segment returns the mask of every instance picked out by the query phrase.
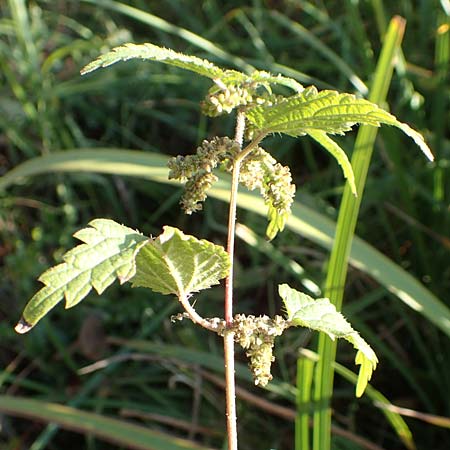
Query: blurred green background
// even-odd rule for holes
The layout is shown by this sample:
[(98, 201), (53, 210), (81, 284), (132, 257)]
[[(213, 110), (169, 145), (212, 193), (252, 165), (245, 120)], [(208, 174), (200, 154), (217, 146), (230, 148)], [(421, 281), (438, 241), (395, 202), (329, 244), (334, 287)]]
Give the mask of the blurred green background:
[[(424, 134), (437, 159), (429, 164), (410, 140), (387, 126), (379, 132), (356, 234), (411, 274), (448, 307), (450, 286), (450, 116), (449, 112), (450, 8), (449, 0), (341, 0), (220, 1), (6, 0), (0, 3), (0, 172), (2, 176), (33, 158), (79, 149), (129, 149), (171, 155), (192, 153), (204, 138), (233, 134), (233, 117), (210, 119), (200, 115), (199, 103), (209, 87), (208, 81), (160, 64), (132, 60), (81, 78), (78, 70), (101, 53), (124, 42), (150, 42), (209, 59), (218, 65), (241, 70), (262, 69), (296, 78), (302, 84), (367, 95), (387, 23), (395, 14), (405, 18), (408, 25), (385, 108)], [(55, 172), (17, 179), (0, 189), (0, 394), (74, 406), (82, 410), (129, 420), (215, 448), (224, 446), (224, 400), (220, 380), (221, 340), (186, 322), (171, 324), (170, 316), (181, 311), (175, 301), (140, 289), (112, 286), (100, 298), (94, 294), (70, 312), (59, 306), (28, 335), (19, 336), (12, 330), (26, 302), (40, 286), (37, 277), (75, 244), (72, 234), (95, 217), (107, 217), (154, 236), (168, 223), (194, 235), (225, 244), (227, 204), (209, 197), (202, 212), (186, 217), (177, 206), (182, 189), (139, 177), (105, 173), (93, 164), (92, 171)], [(395, 405), (415, 411), (405, 420), (411, 432), (410, 448), (444, 450), (450, 447), (450, 348), (448, 336), (420, 313), (409, 308), (364, 272), (350, 267), (343, 312), (377, 352), (381, 363), (371, 383)], [(311, 292), (324, 281), (329, 250), (288, 229), (269, 246), (237, 242), (236, 312), (277, 314), (282, 309), (276, 294), (278, 283), (304, 284)], [(296, 329), (278, 340), (273, 382), (266, 391), (255, 388), (245, 367), (238, 370), (240, 449), (293, 449), (296, 363), (299, 347), (315, 348), (316, 335)], [(335, 221), (344, 184), (337, 163), (310, 140), (272, 137), (264, 143), (279, 161), (290, 166), (297, 185), (297, 201)], [(333, 449), (405, 449), (405, 441), (370, 398), (354, 399), (354, 386), (337, 375), (333, 405)], [(30, 406), (29, 419), (0, 414), (0, 449), (100, 449), (125, 448), (92, 436), (42, 424)], [(222, 315), (222, 289), (217, 287), (198, 296), (196, 306), (203, 316)], [(266, 219), (242, 207), (237, 220), (264, 237)], [(353, 370), (353, 349), (341, 343), (337, 361)], [(351, 154), (355, 133), (338, 142)], [(89, 366), (102, 359), (103, 365)]]

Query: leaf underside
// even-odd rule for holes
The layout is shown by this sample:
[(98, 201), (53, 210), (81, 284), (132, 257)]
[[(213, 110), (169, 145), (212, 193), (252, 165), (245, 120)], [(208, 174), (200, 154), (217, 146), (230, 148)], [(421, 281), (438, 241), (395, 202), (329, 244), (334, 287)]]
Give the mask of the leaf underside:
[(172, 294), (178, 297), (185, 297), (216, 284), (229, 273), (230, 264), (228, 255), (223, 247), (204, 240), (199, 240), (192, 236), (186, 235), (176, 228), (165, 226), (164, 231), (160, 236), (143, 247), (136, 258), (137, 273), (132, 280), (132, 287), (146, 287), (163, 294)]
[(96, 219), (89, 223), (90, 227), (80, 230), (73, 236), (85, 243), (72, 249), (63, 256), (63, 263), (49, 269), (42, 274), (39, 279), (45, 286), (33, 296), (26, 306), (21, 319), (16, 328), (16, 332), (23, 333), (28, 331), (59, 302), (65, 298), (66, 308), (73, 307), (85, 298), (93, 288), (100, 294), (117, 279), (123, 284), (135, 275), (135, 257), (140, 248), (144, 245), (148, 238), (132, 229), (107, 219)]
[(361, 366), (359, 371), (356, 389), (356, 396), (360, 397), (363, 393), (376, 367), (378, 360), (375, 354), (371, 348), (359, 334), (351, 326), (344, 317), (327, 298), (322, 298), (315, 300), (311, 297), (294, 289), (290, 288), (287, 284), (279, 285), (279, 295), (283, 300), (289, 321), (296, 326), (307, 327), (317, 331), (325, 332), (332, 339), (341, 338), (345, 339), (351, 343), (357, 351), (355, 363)]

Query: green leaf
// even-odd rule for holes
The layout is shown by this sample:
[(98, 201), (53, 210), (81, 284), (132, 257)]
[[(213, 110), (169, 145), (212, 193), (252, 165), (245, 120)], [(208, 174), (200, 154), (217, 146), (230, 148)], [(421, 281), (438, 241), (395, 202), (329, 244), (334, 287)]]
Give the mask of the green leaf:
[(288, 318), (293, 325), (307, 327), (317, 331), (325, 332), (333, 340), (337, 338), (343, 338), (350, 342), (358, 351), (355, 359), (355, 363), (361, 366), (359, 371), (358, 380), (356, 388), (356, 396), (360, 397), (363, 393), (376, 367), (378, 360), (375, 354), (371, 348), (350, 325), (344, 317), (327, 298), (322, 298), (315, 300), (311, 297), (294, 289), (290, 288), (287, 284), (279, 285), (279, 294), (283, 300), (286, 310)]
[(110, 51), (102, 55), (87, 65), (81, 71), (82, 76), (97, 69), (107, 67), (119, 61), (126, 61), (132, 59), (139, 59), (155, 61), (189, 70), (203, 76), (213, 79), (219, 86), (244, 85), (263, 85), (269, 88), (270, 84), (279, 84), (290, 88), (297, 92), (303, 92), (303, 86), (295, 80), (281, 75), (273, 75), (264, 71), (255, 71), (250, 75), (234, 70), (224, 70), (207, 60), (177, 52), (171, 49), (160, 47), (150, 43), (140, 44), (129, 43), (116, 47)]
[(269, 203), (268, 212), (268, 218), (269, 222), (266, 229), (266, 237), (269, 242), (274, 239), (278, 233), (278, 232), (283, 231), (287, 220), (288, 220), (291, 211), (281, 213)]
[(208, 288), (217, 283), (229, 273), (230, 262), (228, 255), (223, 247), (204, 240), (199, 240), (192, 236), (186, 235), (176, 228), (165, 226), (164, 231), (159, 237), (147, 243), (140, 251), (136, 259), (136, 274), (132, 280), (132, 287), (146, 287), (163, 294), (174, 294), (179, 298), (188, 296), (192, 293)]
[(97, 69), (109, 66), (119, 61), (125, 61), (136, 58), (147, 60), (156, 61), (189, 70), (201, 75), (212, 79), (223, 76), (224, 71), (209, 61), (208, 60), (176, 52), (170, 49), (159, 47), (150, 43), (138, 44), (130, 43), (114, 48), (110, 51), (100, 56), (82, 69), (80, 74), (84, 75)]
[(355, 179), (352, 167), (350, 162), (346, 154), (342, 148), (325, 133), (320, 131), (311, 131), (307, 134), (312, 138), (320, 144), (327, 150), (332, 154), (339, 164), (341, 166), (344, 176), (348, 181), (353, 195), (357, 196), (357, 191), (355, 183)]
[(51, 268), (42, 274), (39, 279), (45, 286), (33, 296), (26, 306), (21, 319), (15, 328), (17, 332), (24, 333), (28, 331), (61, 300), (65, 298), (67, 308), (73, 307), (85, 298), (93, 288), (100, 294), (117, 279), (122, 284), (134, 276), (136, 270), (135, 263), (135, 255), (148, 239), (136, 231), (106, 219), (96, 219), (89, 223), (90, 227), (79, 231), (73, 235), (84, 243), (67, 252), (63, 257), (64, 263)]
[[(57, 152), (27, 160), (0, 177), (0, 191), (22, 183), (31, 177), (59, 173), (83, 173), (92, 171), (138, 178), (172, 185), (177, 183), (167, 178), (167, 156), (159, 154), (132, 150), (99, 148), (68, 150)], [(420, 282), (404, 269), (358, 237), (354, 236), (350, 256), (350, 264), (370, 276), (381, 284), (401, 301), (428, 320), (448, 336), (450, 336), (450, 310), (442, 299), (438, 298)], [(325, 216), (318, 213), (306, 206), (307, 202), (295, 201), (292, 206), (292, 214), (286, 224), (288, 228), (298, 235), (310, 240), (327, 249), (331, 248), (336, 230), (336, 224)], [(259, 215), (266, 216), (267, 208), (259, 193), (242, 190), (238, 197), (238, 206)], [(225, 202), (229, 202), (229, 190), (230, 178), (225, 174), (221, 174), (218, 181), (212, 188), (209, 195)]]
[(295, 137), (309, 134), (318, 131), (330, 134), (343, 134), (351, 129), (355, 124), (364, 124), (378, 127), (382, 124), (392, 125), (400, 129), (407, 135), (412, 138), (430, 160), (434, 159), (432, 153), (420, 134), (405, 124), (398, 121), (395, 117), (379, 107), (375, 104), (363, 99), (356, 98), (354, 95), (330, 90), (317, 91), (316, 87), (310, 86), (300, 93), (287, 98), (271, 106), (267, 105), (258, 106), (249, 110), (246, 116), (249, 122), (262, 133), (283, 133)]

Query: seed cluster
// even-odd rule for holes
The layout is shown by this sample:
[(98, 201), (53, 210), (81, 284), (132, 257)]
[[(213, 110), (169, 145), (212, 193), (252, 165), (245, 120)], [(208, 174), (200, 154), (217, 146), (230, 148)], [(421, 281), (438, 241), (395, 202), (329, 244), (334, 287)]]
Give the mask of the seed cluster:
[(237, 314), (234, 318), (232, 325), (227, 327), (227, 331), (234, 333), (234, 340), (242, 346), (246, 351), (246, 356), (250, 359), (249, 366), (253, 375), (255, 384), (264, 387), (273, 378), (270, 371), (272, 362), (276, 359), (273, 355), (273, 349), (275, 338), (281, 335), (285, 329), (289, 326), (288, 322), (280, 316), (276, 316), (272, 318), (265, 315), (257, 317), (250, 315)]
[(259, 189), (262, 196), (269, 209), (268, 216), (270, 222), (276, 222), (276, 231), (281, 231), (284, 227), (286, 221), (291, 211), (291, 206), (294, 199), (296, 188), (292, 181), (292, 177), (289, 167), (281, 165), (266, 151), (259, 147), (242, 162), (240, 177), (240, 182), (250, 190)]
[(229, 161), (233, 161), (240, 148), (238, 143), (227, 137), (216, 137), (210, 141), (204, 140), (197, 150), (195, 154), (184, 156), (179, 155), (169, 160), (168, 165), (170, 170), (169, 175), (169, 179), (175, 179), (185, 182), (185, 191), (180, 201), (181, 206), (187, 214), (191, 214), (202, 209), (202, 202), (207, 198), (207, 192), (213, 183), (217, 181), (217, 177), (211, 172), (220, 164), (225, 164)]
[[(210, 330), (216, 332), (219, 336), (223, 336), (227, 333), (233, 333), (234, 341), (246, 350), (246, 355), (249, 359), (249, 366), (253, 376), (255, 384), (264, 387), (273, 378), (270, 371), (272, 362), (275, 360), (273, 353), (274, 342), (276, 337), (281, 335), (285, 330), (291, 326), (290, 322), (277, 315), (273, 318), (265, 315), (257, 317), (253, 315), (236, 314), (232, 322), (228, 326), (224, 320), (216, 317), (204, 319)], [(188, 314), (185, 312), (172, 316), (171, 321), (174, 322), (189, 318)]]
[(211, 117), (215, 117), (224, 114), (228, 114), (236, 108), (240, 107), (246, 109), (260, 105), (270, 106), (285, 98), (282, 96), (275, 95), (266, 90), (259, 92), (262, 88), (259, 82), (251, 81), (247, 83), (233, 84), (224, 85), (220, 88), (213, 86), (208, 93), (201, 105), (201, 109), (204, 114)]
[(225, 113), (229, 113), (237, 107), (249, 105), (253, 100), (252, 92), (244, 86), (230, 85), (225, 88), (218, 91), (214, 90), (209, 92), (205, 99), (201, 104), (202, 113), (211, 117), (215, 117)]

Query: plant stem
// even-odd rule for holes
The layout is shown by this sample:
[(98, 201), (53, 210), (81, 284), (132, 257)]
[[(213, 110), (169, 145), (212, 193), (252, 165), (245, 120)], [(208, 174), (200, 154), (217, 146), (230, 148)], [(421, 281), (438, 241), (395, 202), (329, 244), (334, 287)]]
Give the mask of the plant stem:
[(220, 323), (217, 323), (217, 326), (214, 326), (212, 322), (200, 316), (195, 310), (190, 303), (188, 297), (184, 296), (179, 296), (179, 300), (189, 317), (193, 322), (203, 327), (204, 328), (217, 333), (221, 327)]
[[(226, 394), (226, 418), (228, 442), (228, 450), (238, 450), (237, 437), (236, 393), (235, 382), (234, 351), (234, 332), (225, 332), (224, 337), (224, 360), (225, 372)], [(232, 324), (233, 318), (233, 269), (236, 217), (237, 199), (240, 168), (240, 158), (234, 162), (229, 207), (227, 246), (227, 250), (230, 260), (230, 269), (225, 286), (225, 320), (227, 326)], [(235, 136), (234, 140), (242, 147), (245, 124), (245, 114), (240, 110), (237, 115), (236, 124)]]
[[(260, 134), (247, 146), (239, 153), (234, 162), (232, 177), (229, 207), (227, 244), (227, 250), (230, 260), (230, 271), (225, 283), (225, 318), (226, 326), (230, 326), (233, 321), (233, 298), (234, 248), (236, 224), (236, 218), (237, 200), (240, 171), (242, 161), (259, 143), (264, 138), (266, 134)], [(226, 416), (228, 443), (228, 450), (237, 450), (237, 426), (236, 403), (235, 371), (234, 362), (234, 332), (226, 331), (224, 335), (224, 352), (226, 395)], [(242, 147), (245, 128), (245, 115), (243, 111), (239, 111), (237, 115), (234, 140)]]

